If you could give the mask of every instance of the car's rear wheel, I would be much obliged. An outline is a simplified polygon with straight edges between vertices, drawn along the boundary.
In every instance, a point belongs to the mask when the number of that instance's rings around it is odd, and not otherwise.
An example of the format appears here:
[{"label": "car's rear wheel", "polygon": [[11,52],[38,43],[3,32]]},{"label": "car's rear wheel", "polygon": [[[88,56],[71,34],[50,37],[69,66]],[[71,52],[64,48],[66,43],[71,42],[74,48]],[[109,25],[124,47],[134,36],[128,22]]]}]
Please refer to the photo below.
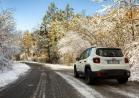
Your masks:
[{"label": "car's rear wheel", "polygon": [[88,67],[85,71],[85,80],[87,84],[95,84],[95,81],[93,77],[91,77],[91,71]]},{"label": "car's rear wheel", "polygon": [[119,84],[124,84],[128,82],[128,78],[120,78],[118,79],[117,80]]},{"label": "car's rear wheel", "polygon": [[79,78],[79,74],[76,68],[76,66],[74,66],[74,76],[77,78]]}]

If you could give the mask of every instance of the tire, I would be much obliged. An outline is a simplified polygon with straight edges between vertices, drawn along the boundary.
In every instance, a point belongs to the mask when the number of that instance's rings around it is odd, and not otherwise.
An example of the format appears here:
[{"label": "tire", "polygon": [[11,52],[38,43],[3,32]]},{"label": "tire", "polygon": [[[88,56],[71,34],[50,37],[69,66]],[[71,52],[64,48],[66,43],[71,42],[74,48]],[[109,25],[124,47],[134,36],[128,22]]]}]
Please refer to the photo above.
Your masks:
[{"label": "tire", "polygon": [[88,67],[85,71],[85,80],[87,84],[95,84],[95,80],[94,80],[92,76],[91,78],[91,71]]},{"label": "tire", "polygon": [[117,83],[122,84],[126,84],[128,82],[128,78],[120,78],[116,80],[119,82]]},{"label": "tire", "polygon": [[76,66],[74,66],[74,76],[77,78],[79,78],[79,74],[76,68]]}]

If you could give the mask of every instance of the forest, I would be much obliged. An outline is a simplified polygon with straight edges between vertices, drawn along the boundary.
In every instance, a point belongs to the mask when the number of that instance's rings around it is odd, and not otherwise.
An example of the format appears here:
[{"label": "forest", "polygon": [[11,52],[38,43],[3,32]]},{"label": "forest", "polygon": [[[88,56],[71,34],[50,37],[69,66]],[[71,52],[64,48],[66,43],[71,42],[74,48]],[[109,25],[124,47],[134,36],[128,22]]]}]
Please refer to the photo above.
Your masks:
[{"label": "forest", "polygon": [[[113,1],[113,4],[109,5],[105,5],[103,9],[99,10],[95,13],[90,16],[86,15],[86,14],[85,10],[80,11],[82,12],[75,13],[74,9],[68,4],[66,5],[64,9],[59,9],[54,2],[50,3],[48,7],[48,9],[43,17],[41,25],[35,30],[30,33],[26,31],[23,35],[23,45],[27,51],[27,54],[35,60],[38,60],[46,62],[55,63],[69,64],[75,62],[75,58],[78,57],[81,52],[87,48],[92,46],[99,47],[118,47],[122,48],[123,52],[124,52],[125,56],[129,57],[131,61],[131,64],[134,63],[134,55],[137,59],[138,56],[135,56],[138,51],[139,31],[139,23],[138,25],[139,19],[139,7],[137,1],[129,0],[120,0],[116,1]],[[33,50],[32,54],[28,51],[32,50],[32,45],[30,44],[33,44]],[[99,4],[99,1],[95,1],[93,2],[98,2]]]}]

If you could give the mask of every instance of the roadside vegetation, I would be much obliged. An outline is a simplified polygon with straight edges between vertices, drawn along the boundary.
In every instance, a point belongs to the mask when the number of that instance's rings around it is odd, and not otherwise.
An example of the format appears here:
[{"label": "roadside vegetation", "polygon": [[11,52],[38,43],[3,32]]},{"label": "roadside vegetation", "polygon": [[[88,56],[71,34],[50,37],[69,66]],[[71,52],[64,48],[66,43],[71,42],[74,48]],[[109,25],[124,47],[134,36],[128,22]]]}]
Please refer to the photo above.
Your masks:
[{"label": "roadside vegetation", "polygon": [[[118,0],[113,2],[111,5],[106,5],[100,10],[90,16],[86,15],[85,10],[83,10],[79,13],[75,13],[73,8],[68,4],[66,5],[64,9],[59,9],[53,1],[48,7],[48,9],[43,18],[40,27],[32,32],[31,31],[31,36],[27,37],[32,37],[32,41],[28,41],[33,44],[33,48],[34,50],[32,51],[32,45],[27,45],[31,47],[26,48],[25,39],[24,41],[25,49],[30,56],[32,60],[36,61],[53,63],[68,64],[68,65],[75,62],[75,58],[78,57],[81,52],[85,49],[92,46],[109,47],[120,47],[123,51],[126,57],[127,56],[130,60],[131,68],[132,72],[133,70],[135,75],[139,73],[135,71],[138,70],[138,57],[139,50],[138,52],[139,36],[139,10],[138,1],[130,0]],[[106,1],[101,1],[98,0],[93,2],[108,2]],[[132,79],[133,81],[136,77]]]},{"label": "roadside vegetation", "polygon": [[20,34],[18,34],[18,32],[16,30],[15,24],[13,16],[13,14],[12,10],[8,9],[0,11],[0,71],[4,71],[6,69],[12,68],[13,59],[15,59],[16,55],[19,54],[20,50],[20,46],[19,44],[21,43],[19,39],[20,39]]},{"label": "roadside vegetation", "polygon": [[[138,31],[139,27],[138,20],[139,16],[138,11],[139,13],[139,7],[135,4],[138,2],[135,2],[127,0],[122,0],[118,1],[113,1],[113,3],[114,4],[105,6],[104,8],[98,11],[94,14],[91,15],[93,16],[87,16],[84,9],[82,12],[76,13],[75,13],[73,8],[68,4],[66,5],[64,9],[59,9],[53,1],[48,7],[48,9],[44,16],[42,20],[42,22],[39,28],[31,33],[31,34],[32,35],[27,37],[32,37],[33,41],[35,41],[35,45],[36,51],[34,51],[34,56],[35,56],[41,53],[48,59],[46,59],[47,63],[48,61],[52,63],[71,63],[75,61],[75,59],[79,54],[81,52],[86,48],[91,46],[112,47],[119,47],[123,49],[124,53],[128,56],[128,52],[127,45],[131,45],[134,49],[134,45],[132,45],[134,42],[138,42],[139,33]],[[25,49],[30,50],[26,47],[27,45],[25,44],[27,40],[28,39],[22,38],[26,41],[24,41],[25,48]],[[33,43],[29,40],[28,44]],[[31,49],[31,45],[29,45]]]},{"label": "roadside vegetation", "polygon": [[[107,5],[105,5],[102,9],[97,11],[90,16],[86,15],[85,9],[80,12],[75,13],[74,8],[68,4],[63,9],[59,9],[55,3],[53,2],[49,4],[48,9],[44,15],[41,24],[35,29],[31,32],[27,31],[23,33],[22,38],[21,37],[21,32],[20,35],[18,30],[17,32],[14,20],[12,10],[4,10],[0,12],[0,65],[0,69],[11,66],[12,59],[21,60],[31,60],[39,62],[56,63],[69,65],[75,62],[75,58],[78,57],[81,52],[85,49],[92,46],[109,47],[119,47],[123,49],[124,55],[130,59],[131,69],[133,71],[135,71],[134,74],[138,74],[137,69],[138,71],[138,61],[139,55],[138,57],[139,49],[138,45],[139,43],[139,10],[138,1],[130,0],[119,0],[115,1],[111,1],[114,3]],[[106,1],[101,1],[97,0],[96,2],[108,2]]]}]

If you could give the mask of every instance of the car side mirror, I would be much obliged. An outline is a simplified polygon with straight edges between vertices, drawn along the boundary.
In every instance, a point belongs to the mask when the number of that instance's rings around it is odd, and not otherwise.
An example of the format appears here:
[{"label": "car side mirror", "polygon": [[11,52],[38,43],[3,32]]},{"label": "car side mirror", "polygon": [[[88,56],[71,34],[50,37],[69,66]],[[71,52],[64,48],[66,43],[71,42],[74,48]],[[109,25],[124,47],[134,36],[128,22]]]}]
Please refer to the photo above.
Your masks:
[{"label": "car side mirror", "polygon": [[81,59],[78,57],[77,56],[76,61],[79,61]]}]

